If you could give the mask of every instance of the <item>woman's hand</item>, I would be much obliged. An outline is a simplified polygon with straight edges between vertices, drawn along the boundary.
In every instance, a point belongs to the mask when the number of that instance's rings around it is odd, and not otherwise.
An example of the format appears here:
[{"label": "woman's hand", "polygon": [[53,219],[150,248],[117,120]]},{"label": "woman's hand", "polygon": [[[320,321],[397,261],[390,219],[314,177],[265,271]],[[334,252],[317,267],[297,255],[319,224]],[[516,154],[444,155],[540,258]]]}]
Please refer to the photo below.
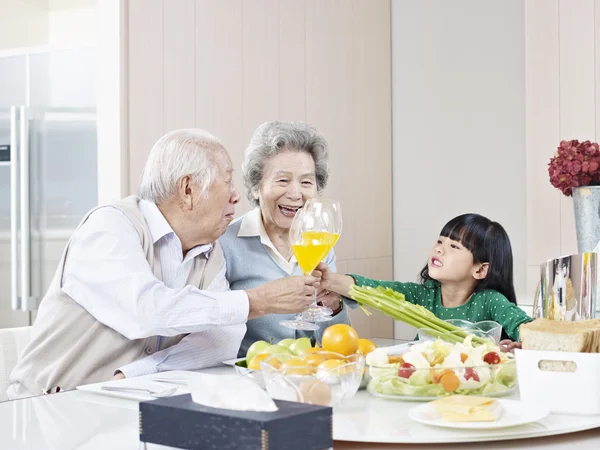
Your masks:
[{"label": "woman's hand", "polygon": [[517,348],[521,349],[521,344],[520,342],[516,342],[509,339],[506,339],[499,342],[499,346],[501,351],[505,353],[514,353],[514,349]]},{"label": "woman's hand", "polygon": [[341,298],[340,294],[322,289],[317,295],[317,302],[321,305],[329,308],[333,311],[339,310],[341,306]]}]

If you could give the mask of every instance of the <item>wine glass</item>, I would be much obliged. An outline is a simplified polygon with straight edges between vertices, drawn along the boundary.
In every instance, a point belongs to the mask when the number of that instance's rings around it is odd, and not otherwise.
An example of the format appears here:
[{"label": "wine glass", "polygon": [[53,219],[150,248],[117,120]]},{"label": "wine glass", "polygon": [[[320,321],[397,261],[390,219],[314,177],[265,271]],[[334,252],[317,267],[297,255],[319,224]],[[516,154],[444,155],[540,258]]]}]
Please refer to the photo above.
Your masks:
[{"label": "wine glass", "polygon": [[[321,205],[316,205],[312,208],[306,209],[302,208],[296,214],[292,222],[289,233],[291,246],[297,261],[304,274],[309,276],[332,248],[334,239],[332,218],[327,209],[323,209]],[[332,311],[328,308],[317,305],[315,288],[312,305],[301,315],[292,320],[287,320],[280,322],[283,326],[300,330],[319,330],[319,326],[310,322],[330,320]]]},{"label": "wine glass", "polygon": [[334,239],[333,245],[334,247],[341,235],[342,229],[342,215],[341,206],[338,201],[322,197],[309,199],[304,205],[304,209],[312,209],[320,205],[321,210],[331,215],[331,219],[333,227]]},{"label": "wine glass", "polygon": [[[322,197],[309,199],[302,208],[307,211],[313,210],[317,210],[321,211],[321,214],[328,215],[331,223],[334,236],[332,245],[330,249],[336,244],[341,235],[342,229],[342,215],[340,203],[337,201]],[[318,311],[312,308],[310,308],[302,314],[302,318],[307,321],[318,322],[332,320],[332,313],[331,309],[325,307],[321,307]]]}]

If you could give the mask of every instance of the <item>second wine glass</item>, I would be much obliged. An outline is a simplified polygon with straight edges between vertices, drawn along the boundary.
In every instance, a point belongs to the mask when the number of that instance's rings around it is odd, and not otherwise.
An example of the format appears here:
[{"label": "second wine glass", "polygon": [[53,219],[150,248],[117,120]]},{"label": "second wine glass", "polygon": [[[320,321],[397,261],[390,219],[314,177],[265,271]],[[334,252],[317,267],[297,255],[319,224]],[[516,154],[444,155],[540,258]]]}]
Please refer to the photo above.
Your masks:
[{"label": "second wine glass", "polygon": [[[307,209],[301,208],[296,214],[290,228],[290,241],[293,252],[300,267],[305,275],[310,275],[333,246],[334,236],[331,216],[320,207]],[[304,330],[316,330],[320,327],[311,322],[330,320],[332,311],[328,308],[317,305],[315,288],[313,303],[302,315],[293,320],[286,320],[281,322],[282,325],[290,328]]]}]

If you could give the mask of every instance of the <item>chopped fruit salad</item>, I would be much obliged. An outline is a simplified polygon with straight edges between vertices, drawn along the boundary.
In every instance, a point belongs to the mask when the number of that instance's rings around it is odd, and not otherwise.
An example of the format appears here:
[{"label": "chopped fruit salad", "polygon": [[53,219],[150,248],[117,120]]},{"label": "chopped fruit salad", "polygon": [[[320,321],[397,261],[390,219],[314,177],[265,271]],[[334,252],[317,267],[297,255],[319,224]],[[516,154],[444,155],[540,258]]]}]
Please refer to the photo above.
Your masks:
[{"label": "chopped fruit salad", "polygon": [[387,348],[378,348],[367,355],[366,361],[371,379],[369,383],[369,392],[389,395],[419,397],[435,397],[453,394],[484,395],[501,393],[514,387],[517,382],[515,362],[511,354],[501,352],[498,346],[490,342],[480,345],[474,346],[469,335],[462,343],[449,343],[441,340],[431,341],[415,344],[406,352],[401,355],[388,355]]}]

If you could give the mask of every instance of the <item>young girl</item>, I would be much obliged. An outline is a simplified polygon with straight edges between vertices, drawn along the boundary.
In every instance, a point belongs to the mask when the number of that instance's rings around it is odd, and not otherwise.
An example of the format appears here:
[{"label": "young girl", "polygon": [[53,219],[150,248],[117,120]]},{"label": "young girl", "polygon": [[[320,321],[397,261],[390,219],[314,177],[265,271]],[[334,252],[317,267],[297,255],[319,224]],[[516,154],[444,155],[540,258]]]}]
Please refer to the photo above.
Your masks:
[{"label": "young girl", "polygon": [[[503,326],[503,336],[515,341],[519,341],[519,325],[533,320],[517,306],[513,280],[513,264],[511,244],[507,234],[501,225],[477,214],[466,214],[454,218],[444,226],[436,243],[431,250],[427,264],[420,273],[421,283],[404,283],[393,281],[379,281],[356,275],[342,275],[331,272],[324,263],[317,268],[322,272],[321,289],[347,296],[352,285],[377,287],[382,286],[404,294],[407,301],[421,305],[431,311],[440,319],[463,319],[473,322],[494,320]],[[502,345],[507,350],[511,350],[520,344],[503,341]]]}]

